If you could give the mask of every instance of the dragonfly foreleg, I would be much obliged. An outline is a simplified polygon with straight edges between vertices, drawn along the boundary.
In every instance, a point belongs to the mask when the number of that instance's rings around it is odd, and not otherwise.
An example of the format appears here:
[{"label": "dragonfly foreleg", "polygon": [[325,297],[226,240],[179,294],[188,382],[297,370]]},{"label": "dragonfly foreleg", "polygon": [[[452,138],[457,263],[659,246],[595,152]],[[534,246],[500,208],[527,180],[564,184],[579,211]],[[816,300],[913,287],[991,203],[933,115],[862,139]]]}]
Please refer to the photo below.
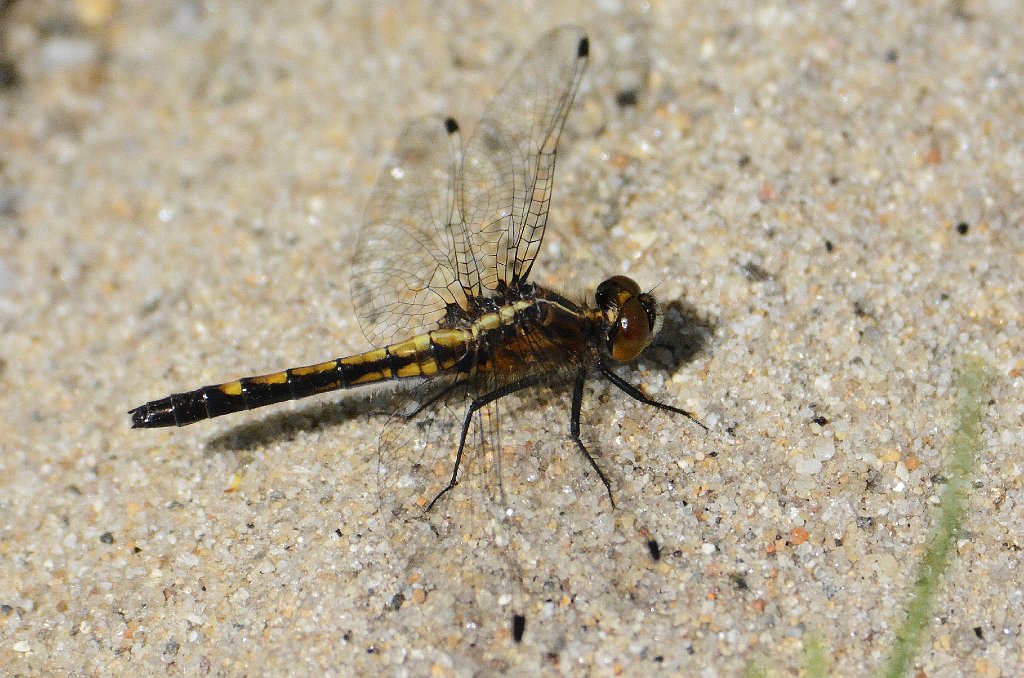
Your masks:
[{"label": "dragonfly foreleg", "polygon": [[606,365],[600,361],[599,368],[604,376],[618,388],[632,398],[644,404],[685,416],[708,432],[707,426],[697,419],[688,411],[654,400],[643,393],[640,389],[626,381],[615,373]]}]

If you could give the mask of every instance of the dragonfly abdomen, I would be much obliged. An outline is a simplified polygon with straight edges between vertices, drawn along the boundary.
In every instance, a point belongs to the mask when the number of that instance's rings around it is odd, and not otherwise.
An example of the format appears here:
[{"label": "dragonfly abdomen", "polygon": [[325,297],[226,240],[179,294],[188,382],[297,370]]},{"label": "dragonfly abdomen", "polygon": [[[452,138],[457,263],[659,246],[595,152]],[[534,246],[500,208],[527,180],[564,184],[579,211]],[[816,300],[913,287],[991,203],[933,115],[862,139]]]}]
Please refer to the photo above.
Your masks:
[{"label": "dragonfly abdomen", "polygon": [[400,379],[426,377],[459,367],[468,353],[472,334],[468,330],[444,329],[415,336],[407,340],[359,354],[303,367],[297,367],[269,374],[248,377],[221,384],[205,386],[189,392],[175,394],[145,404],[130,411],[133,428],[150,428],[188,425],[202,420],[331,391]]}]

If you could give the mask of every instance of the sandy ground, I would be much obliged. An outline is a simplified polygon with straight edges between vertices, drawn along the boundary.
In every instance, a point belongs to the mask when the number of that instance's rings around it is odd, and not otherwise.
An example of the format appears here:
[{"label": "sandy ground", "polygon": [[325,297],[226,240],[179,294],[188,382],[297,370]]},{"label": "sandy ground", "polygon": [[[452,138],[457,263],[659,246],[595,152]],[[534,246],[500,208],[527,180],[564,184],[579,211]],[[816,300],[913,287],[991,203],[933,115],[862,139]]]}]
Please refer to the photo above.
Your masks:
[{"label": "sandy ground", "polygon": [[[1018,2],[761,4],[705,2],[591,3],[279,3],[82,0],[4,3],[0,103],[0,664],[7,675],[521,674],[862,675],[882,672],[899,648],[900,629],[949,488],[965,478],[964,513],[946,568],[926,588],[934,598],[911,670],[919,675],[1012,675],[1022,660],[1022,470],[1024,255],[1024,15]],[[502,475],[477,468],[435,513],[380,511],[377,443],[389,397],[326,396],[172,430],[130,431],[126,409],[171,392],[368,349],[349,301],[348,268],[364,205],[396,133],[414,116],[452,113],[469,128],[522,52],[547,28],[570,20],[587,28],[594,56],[561,146],[553,213],[535,279],[583,296],[608,274],[629,273],[677,310],[666,344],[623,374],[661,399],[695,412],[711,431],[634,403],[598,380],[585,392],[584,434],[616,489],[617,509],[566,438],[568,400],[558,392],[513,399],[502,414]],[[445,465],[424,463],[415,442],[395,460],[415,477],[444,480]],[[984,416],[981,434],[957,438],[958,408],[973,398]],[[970,355],[989,380],[980,390],[959,387]],[[507,620],[515,609],[529,617],[524,642],[512,643]],[[436,444],[460,414],[444,414],[421,439]],[[662,544],[659,562],[646,552],[645,529]],[[490,516],[511,505],[514,517],[497,524]]]}]

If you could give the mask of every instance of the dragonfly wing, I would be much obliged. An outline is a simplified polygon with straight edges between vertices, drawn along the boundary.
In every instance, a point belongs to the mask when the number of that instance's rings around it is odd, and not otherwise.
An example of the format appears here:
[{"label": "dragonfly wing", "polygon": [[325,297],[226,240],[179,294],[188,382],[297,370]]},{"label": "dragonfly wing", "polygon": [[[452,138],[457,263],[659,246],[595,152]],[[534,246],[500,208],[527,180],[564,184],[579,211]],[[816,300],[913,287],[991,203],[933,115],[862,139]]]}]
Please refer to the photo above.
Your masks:
[{"label": "dragonfly wing", "polygon": [[458,200],[478,267],[481,285],[491,292],[517,285],[528,276],[542,240],[549,210],[558,139],[585,69],[589,48],[587,39],[580,27],[563,26],[548,33],[530,50],[488,106],[467,148],[462,164]]},{"label": "dragonfly wing", "polygon": [[401,135],[383,170],[370,199],[354,255],[351,282],[355,311],[364,334],[373,345],[380,346],[436,327],[452,303],[467,309],[463,280],[473,280],[471,271],[455,258],[467,248],[464,222],[457,213],[455,184],[458,174],[460,145],[457,125],[450,119],[428,118],[411,123]]}]

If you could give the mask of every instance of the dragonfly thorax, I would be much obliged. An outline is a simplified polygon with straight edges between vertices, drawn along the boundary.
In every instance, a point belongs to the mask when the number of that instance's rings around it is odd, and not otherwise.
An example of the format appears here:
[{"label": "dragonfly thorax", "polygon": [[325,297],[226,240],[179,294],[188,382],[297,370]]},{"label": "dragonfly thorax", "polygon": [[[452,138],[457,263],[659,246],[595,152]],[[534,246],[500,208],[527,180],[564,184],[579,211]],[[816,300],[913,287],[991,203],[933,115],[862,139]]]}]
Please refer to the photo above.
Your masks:
[{"label": "dragonfly thorax", "polygon": [[651,294],[642,292],[638,284],[629,277],[618,275],[601,282],[595,293],[595,300],[607,324],[606,339],[606,347],[609,354],[615,361],[628,362],[636,358],[650,343],[657,332],[659,320],[656,301]]}]

